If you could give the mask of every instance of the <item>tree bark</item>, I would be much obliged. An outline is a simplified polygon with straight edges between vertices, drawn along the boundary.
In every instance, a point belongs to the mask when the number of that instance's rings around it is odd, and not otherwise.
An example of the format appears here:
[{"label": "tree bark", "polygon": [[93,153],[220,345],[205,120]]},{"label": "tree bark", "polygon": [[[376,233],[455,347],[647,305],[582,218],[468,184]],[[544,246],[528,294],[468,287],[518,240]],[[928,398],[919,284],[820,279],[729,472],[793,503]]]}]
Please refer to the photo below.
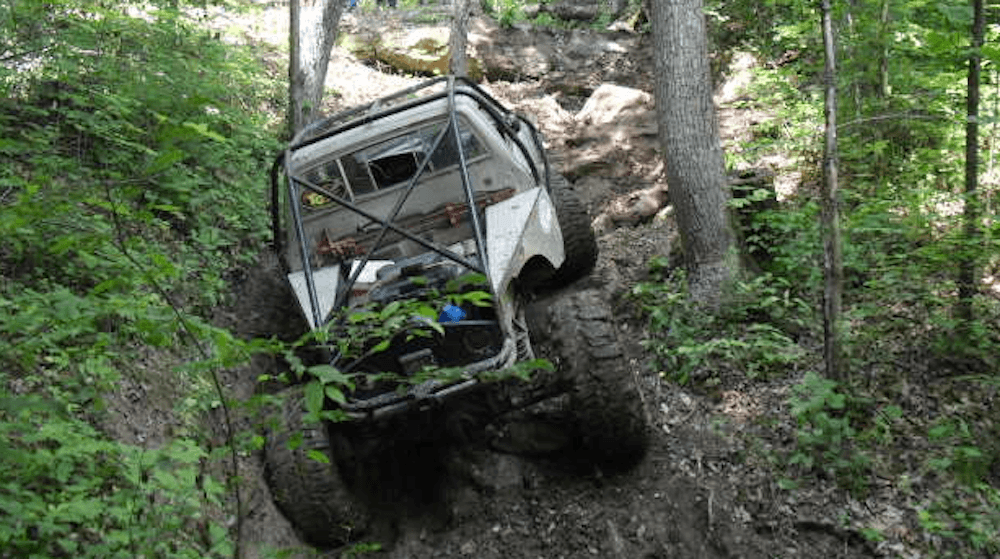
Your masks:
[{"label": "tree bark", "polygon": [[623,14],[628,5],[627,0],[608,0],[608,7],[609,11],[613,18],[617,19]]},{"label": "tree bark", "polygon": [[965,246],[960,252],[958,283],[958,312],[963,336],[968,336],[972,332],[971,323],[974,317],[973,300],[976,293],[976,254],[979,249],[979,204],[977,188],[978,182],[978,119],[980,90],[981,58],[980,50],[983,44],[984,11],[982,0],[973,0],[972,46],[969,59],[967,90],[966,154],[965,170],[964,227]]},{"label": "tree bark", "polygon": [[717,303],[724,287],[738,272],[738,259],[733,247],[733,237],[728,209],[729,191],[727,185],[724,160],[712,96],[712,83],[709,66],[707,37],[702,0],[652,0],[652,14],[656,84],[656,102],[660,141],[664,154],[671,199],[675,207],[692,297],[696,301],[713,305]]},{"label": "tree bark", "polygon": [[468,76],[467,40],[468,36],[468,23],[470,15],[470,0],[454,0],[454,14],[450,33],[449,48],[450,52],[449,73],[458,76]]},{"label": "tree bark", "polygon": [[290,0],[290,9],[289,126],[293,135],[306,125],[320,116],[320,103],[322,99],[325,79],[331,51],[337,35],[337,29],[345,4],[344,0]]},{"label": "tree bark", "polygon": [[892,42],[890,38],[890,17],[889,0],[881,0],[883,1],[878,28],[878,40],[881,44],[881,55],[879,63],[879,97],[885,99],[889,97],[891,93],[889,72],[890,46]]},{"label": "tree bark", "polygon": [[824,73],[825,91],[825,139],[822,188],[822,223],[824,254],[824,351],[827,378],[840,380],[843,373],[841,357],[841,316],[843,273],[838,193],[838,172],[836,57],[836,50],[833,30],[831,0],[822,0],[822,30],[825,52],[825,69]]}]

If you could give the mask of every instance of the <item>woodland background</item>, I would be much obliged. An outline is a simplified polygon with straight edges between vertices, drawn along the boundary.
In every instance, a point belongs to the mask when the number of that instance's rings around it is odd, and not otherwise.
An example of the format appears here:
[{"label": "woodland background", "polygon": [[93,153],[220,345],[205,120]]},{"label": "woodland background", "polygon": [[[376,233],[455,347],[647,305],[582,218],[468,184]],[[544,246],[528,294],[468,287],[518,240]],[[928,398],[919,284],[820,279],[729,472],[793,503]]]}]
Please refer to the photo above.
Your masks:
[{"label": "woodland background", "polygon": [[[241,30],[208,26],[212,12],[253,13],[259,3],[235,0],[222,2],[55,0],[7,2],[0,7],[0,407],[0,512],[0,557],[209,557],[245,555],[238,461],[259,451],[262,437],[244,420],[261,399],[235,397],[222,375],[255,355],[288,353],[295,341],[237,335],[216,321],[266,247],[266,172],[286,133],[287,75],[274,46],[246,40]],[[795,179],[778,190],[754,186],[731,201],[734,211],[755,207],[736,221],[751,273],[735,283],[712,314],[689,301],[684,273],[666,253],[650,259],[646,278],[631,285],[618,303],[643,329],[648,370],[671,389],[716,402],[736,391],[775,389],[733,461],[766,471],[777,494],[793,496],[819,490],[845,506],[825,525],[870,557],[993,557],[1000,552],[1000,441],[996,394],[1000,372],[1000,251],[997,244],[998,128],[1000,93],[997,5],[986,5],[985,46],[971,51],[972,7],[964,2],[901,0],[832,5],[838,53],[839,168],[843,239],[843,375],[824,378],[819,184],[823,157],[823,48],[818,7],[798,0],[728,0],[706,4],[713,74],[719,84],[746,53],[758,61],[743,94],[731,106],[756,115],[749,137],[724,147],[728,171],[773,167]],[[586,21],[559,19],[557,10],[526,6],[517,0],[489,0],[481,8],[501,25],[605,29],[616,22],[641,35],[651,30],[640,4],[620,3]],[[170,407],[166,432],[121,422],[107,396],[137,385]],[[965,194],[969,54],[981,55],[977,191]],[[975,263],[970,318],[959,313],[959,262]],[[973,236],[962,217],[969,203],[978,209]],[[896,511],[875,519],[864,508]],[[400,8],[419,10],[417,3],[400,0]]]}]

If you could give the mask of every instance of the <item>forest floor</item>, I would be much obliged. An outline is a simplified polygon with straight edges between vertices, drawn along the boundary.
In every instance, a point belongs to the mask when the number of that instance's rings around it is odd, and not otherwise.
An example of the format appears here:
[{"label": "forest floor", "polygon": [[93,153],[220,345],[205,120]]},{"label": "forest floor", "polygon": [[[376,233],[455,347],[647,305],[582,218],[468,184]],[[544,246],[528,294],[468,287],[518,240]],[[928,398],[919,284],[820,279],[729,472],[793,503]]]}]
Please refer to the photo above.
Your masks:
[{"label": "forest floor", "polygon": [[[412,492],[384,513],[391,529],[377,537],[383,548],[370,557],[411,558],[717,558],[910,556],[907,542],[914,520],[892,496],[878,493],[861,502],[850,497],[830,482],[820,479],[795,491],[779,488],[780,462],[795,438],[787,403],[794,378],[769,381],[726,378],[710,394],[687,389],[664,381],[643,346],[645,324],[628,300],[629,287],[645,278],[650,256],[669,256],[677,235],[668,211],[657,219],[612,221],[599,238],[601,254],[594,278],[618,308],[617,325],[627,343],[628,363],[640,383],[653,440],[647,456],[634,470],[613,476],[580,467],[567,458],[510,455],[483,447],[438,446],[396,469]],[[495,97],[537,120],[563,173],[572,179],[594,215],[611,212],[636,191],[664,186],[664,173],[657,154],[649,39],[625,32],[503,30],[479,17],[473,23],[473,48],[501,57],[529,51],[563,53],[568,45],[601,45],[601,53],[565,63],[556,72],[550,59],[516,81],[491,80],[484,85]],[[240,473],[244,482],[242,537],[245,557],[267,557],[277,549],[294,549],[303,556],[350,557],[346,550],[310,550],[271,502],[260,455],[243,456]],[[338,46],[329,65],[327,110],[335,111],[412,84],[416,80],[360,59]],[[766,115],[737,108],[754,61],[749,57],[735,57],[717,86],[721,132],[726,149],[734,149]],[[255,336],[269,317],[256,304],[273,285],[262,281],[271,260],[264,255],[260,270],[251,270],[239,290],[236,306],[220,311],[218,321],[245,336]],[[434,35],[448,32],[440,25],[407,18],[407,11],[354,10],[345,15],[341,29],[348,34],[421,28]],[[276,7],[244,26],[244,38],[258,42],[276,73],[284,70],[284,61],[273,50],[284,43],[285,7]],[[256,377],[274,364],[258,359],[251,366],[232,372],[227,382],[239,399],[254,394]],[[800,180],[791,161],[758,161],[775,173],[779,192],[793,190]],[[863,527],[878,526],[888,538],[876,546],[860,535]],[[606,82],[628,87],[589,102],[597,88]]]}]

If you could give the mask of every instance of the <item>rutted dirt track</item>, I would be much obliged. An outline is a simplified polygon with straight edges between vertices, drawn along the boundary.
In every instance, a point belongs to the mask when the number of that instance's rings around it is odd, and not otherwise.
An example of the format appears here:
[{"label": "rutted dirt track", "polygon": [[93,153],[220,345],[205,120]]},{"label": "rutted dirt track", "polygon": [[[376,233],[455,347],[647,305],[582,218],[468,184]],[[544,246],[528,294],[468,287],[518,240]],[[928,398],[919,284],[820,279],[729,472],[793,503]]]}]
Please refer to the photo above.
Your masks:
[{"label": "rutted dirt track", "polygon": [[[785,503],[772,477],[762,465],[767,442],[754,437],[762,410],[776,406],[774,392],[753,385],[726,391],[714,399],[689,394],[661,383],[641,346],[642,324],[631,317],[620,295],[643,276],[648,257],[668,253],[675,234],[668,214],[632,227],[613,228],[599,238],[601,254],[597,269],[586,282],[601,289],[620,311],[615,325],[627,346],[626,360],[639,384],[653,442],[645,459],[633,470],[613,476],[596,470],[577,458],[497,452],[481,441],[410,449],[386,472],[398,498],[383,503],[376,531],[360,541],[381,541],[385,549],[370,556],[390,558],[573,558],[872,557],[874,552],[852,532],[838,528],[817,502],[814,516],[805,516]],[[655,122],[649,97],[649,68],[647,47],[639,37],[588,31],[589,35],[502,33],[481,21],[498,48],[509,38],[512,54],[525,45],[515,41],[548,41],[547,48],[556,52],[559,44],[627,44],[637,52],[613,46],[591,62],[516,83],[495,81],[485,86],[502,100],[537,119],[564,173],[572,178],[594,215],[614,207],[629,192],[662,185],[662,169],[655,157]],[[272,503],[259,454],[242,458],[244,518],[241,531],[245,558],[267,557],[277,549],[298,548],[304,557],[312,553]],[[281,305],[264,305],[282,285],[274,280],[272,258],[263,255],[260,266],[242,280],[236,307],[220,313],[218,321],[249,337],[298,328]],[[382,73],[338,48],[330,64],[331,111],[410,84],[410,78]],[[646,91],[610,115],[585,106],[590,93],[607,80]],[[258,373],[271,372],[277,364],[260,358],[245,369],[231,372],[229,383],[238,399],[251,396]],[[343,24],[348,31],[381,25],[402,26],[395,13],[349,14]],[[321,557],[341,557],[345,550],[321,550]],[[249,429],[253,421],[244,418],[240,426]]]}]

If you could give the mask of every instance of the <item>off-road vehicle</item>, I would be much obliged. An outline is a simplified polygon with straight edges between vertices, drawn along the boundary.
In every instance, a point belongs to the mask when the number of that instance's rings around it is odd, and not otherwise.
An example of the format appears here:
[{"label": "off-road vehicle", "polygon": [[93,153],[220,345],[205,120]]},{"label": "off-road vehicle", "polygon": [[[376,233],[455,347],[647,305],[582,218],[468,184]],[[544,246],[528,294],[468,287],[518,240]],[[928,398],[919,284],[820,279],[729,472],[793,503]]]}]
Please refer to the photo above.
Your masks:
[{"label": "off-road vehicle", "polygon": [[[468,427],[461,418],[475,417],[474,426],[501,420],[503,415],[558,399],[573,427],[573,446],[601,467],[632,465],[644,454],[647,434],[638,392],[626,366],[605,299],[595,290],[563,288],[591,271],[598,253],[586,210],[564,179],[552,173],[539,132],[529,120],[508,110],[475,83],[459,78],[442,76],[312,124],[298,134],[276,161],[271,174],[274,242],[288,282],[309,327],[316,332],[328,370],[351,378],[351,388],[324,404],[350,420],[304,425],[303,388],[287,388],[278,419],[268,433],[265,452],[269,483],[278,506],[310,542],[322,545],[341,543],[364,530],[368,515],[355,473],[384,446],[427,437],[449,436]],[[503,380],[503,372],[535,358],[537,352],[556,365],[525,380]],[[369,337],[367,325],[378,331]]]}]

